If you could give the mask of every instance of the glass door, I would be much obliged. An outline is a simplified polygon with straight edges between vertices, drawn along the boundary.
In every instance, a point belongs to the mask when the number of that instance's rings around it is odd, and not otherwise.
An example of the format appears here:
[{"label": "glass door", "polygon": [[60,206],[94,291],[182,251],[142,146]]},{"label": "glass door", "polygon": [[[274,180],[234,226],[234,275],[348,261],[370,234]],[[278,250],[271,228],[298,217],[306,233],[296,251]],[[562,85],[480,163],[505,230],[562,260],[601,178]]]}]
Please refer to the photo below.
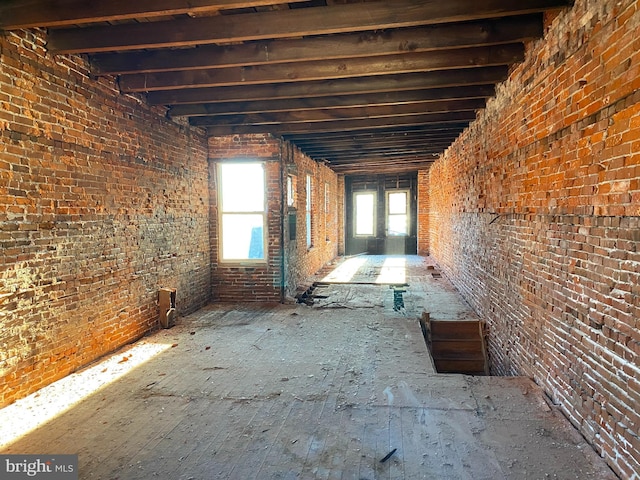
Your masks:
[{"label": "glass door", "polygon": [[409,222],[410,218],[409,213],[409,190],[388,190],[386,193],[386,231],[385,254],[404,254],[406,247],[406,239],[409,235],[410,227]]}]

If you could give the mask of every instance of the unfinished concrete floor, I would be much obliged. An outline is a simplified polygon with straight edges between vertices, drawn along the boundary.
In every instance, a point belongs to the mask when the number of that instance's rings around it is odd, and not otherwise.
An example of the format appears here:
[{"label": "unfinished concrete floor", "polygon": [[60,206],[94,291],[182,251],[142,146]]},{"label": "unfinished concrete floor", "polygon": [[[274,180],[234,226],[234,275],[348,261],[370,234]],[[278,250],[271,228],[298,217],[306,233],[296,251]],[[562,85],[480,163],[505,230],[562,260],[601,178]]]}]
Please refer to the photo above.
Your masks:
[{"label": "unfinished concrete floor", "polygon": [[[435,374],[416,318],[424,308],[435,318],[465,318],[474,317],[444,278],[428,268],[429,258],[402,257],[362,257],[358,267],[342,275],[359,284],[326,285],[313,305],[213,305],[181,319],[174,328],[157,332],[111,357],[0,411],[1,453],[79,453],[80,478],[85,479],[412,479],[614,479],[614,475],[554,407],[548,405],[538,387],[526,378],[473,377]],[[405,276],[404,308],[398,308],[381,273]],[[14,439],[25,428],[34,430]],[[56,413],[58,403],[67,410]]]}]

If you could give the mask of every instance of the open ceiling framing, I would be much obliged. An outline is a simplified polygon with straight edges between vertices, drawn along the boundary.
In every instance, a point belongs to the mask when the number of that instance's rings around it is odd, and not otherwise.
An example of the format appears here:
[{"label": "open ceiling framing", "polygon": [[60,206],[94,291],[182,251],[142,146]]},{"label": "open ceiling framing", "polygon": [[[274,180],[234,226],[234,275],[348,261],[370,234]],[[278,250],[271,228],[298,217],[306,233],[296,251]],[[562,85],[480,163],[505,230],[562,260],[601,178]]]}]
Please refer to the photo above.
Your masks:
[{"label": "open ceiling framing", "polygon": [[116,75],[122,92],[144,94],[151,105],[166,105],[169,117],[187,117],[190,124],[206,128],[210,136],[266,132],[290,141],[313,159],[325,162],[337,172],[346,174],[397,173],[427,168],[475,118],[498,83],[507,77],[509,66],[524,59],[524,43],[543,35],[543,14],[571,5],[571,0],[306,0],[116,0],[88,2],[84,0],[6,0],[0,4],[0,28],[7,30],[37,27],[48,27],[47,47],[52,54],[87,54],[95,76]]}]

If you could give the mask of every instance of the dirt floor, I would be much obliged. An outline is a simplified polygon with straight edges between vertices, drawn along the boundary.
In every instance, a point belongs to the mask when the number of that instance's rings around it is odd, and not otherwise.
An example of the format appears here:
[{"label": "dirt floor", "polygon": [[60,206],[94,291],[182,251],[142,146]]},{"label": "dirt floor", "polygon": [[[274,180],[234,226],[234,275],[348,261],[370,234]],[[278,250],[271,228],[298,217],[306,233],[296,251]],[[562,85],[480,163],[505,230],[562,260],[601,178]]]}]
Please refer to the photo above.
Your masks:
[{"label": "dirt floor", "polygon": [[[175,327],[158,332],[79,373],[70,376],[20,402],[0,410],[0,453],[79,454],[80,479],[369,479],[487,479],[612,479],[616,478],[533,382],[526,378],[476,377],[435,373],[416,317],[428,310],[433,318],[476,318],[429,259],[415,257],[364,257],[358,265],[338,264],[347,271],[326,270],[312,280],[322,282],[306,304],[274,305],[241,304],[235,305],[214,304],[179,320]],[[407,284],[400,303],[389,284]]]}]

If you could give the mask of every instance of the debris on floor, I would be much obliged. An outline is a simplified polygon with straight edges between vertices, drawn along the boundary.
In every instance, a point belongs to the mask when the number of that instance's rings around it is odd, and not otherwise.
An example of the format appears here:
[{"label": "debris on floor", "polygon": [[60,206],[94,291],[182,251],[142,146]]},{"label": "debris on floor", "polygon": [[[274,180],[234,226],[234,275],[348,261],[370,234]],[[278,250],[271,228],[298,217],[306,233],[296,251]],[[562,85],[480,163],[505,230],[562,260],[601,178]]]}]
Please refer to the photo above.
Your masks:
[{"label": "debris on floor", "polygon": [[[118,363],[130,350],[115,353],[109,370],[134,366],[115,381],[104,383],[33,430],[3,446],[0,453],[39,453],[50,451],[79,454],[79,478],[145,480],[150,478],[270,480],[292,478],[495,480],[553,478],[589,480],[615,480],[613,474],[555,407],[547,404],[540,388],[528,378],[452,375],[435,373],[417,318],[428,302],[431,318],[457,319],[473,316],[445,279],[436,281],[427,272],[423,257],[406,257],[408,283],[412,286],[402,293],[406,315],[397,313],[388,285],[330,285],[312,305],[212,304],[143,339],[151,353],[137,364],[136,355],[125,363]],[[86,383],[69,376],[64,389],[42,389],[39,396],[0,410],[0,441],[4,427],[15,419],[33,417],[41,407],[54,404],[53,396],[67,397],[86,388]],[[324,302],[341,302],[349,308],[321,308]],[[370,268],[380,263],[379,258],[366,259]],[[106,367],[99,364],[95,368],[96,377]]]}]

